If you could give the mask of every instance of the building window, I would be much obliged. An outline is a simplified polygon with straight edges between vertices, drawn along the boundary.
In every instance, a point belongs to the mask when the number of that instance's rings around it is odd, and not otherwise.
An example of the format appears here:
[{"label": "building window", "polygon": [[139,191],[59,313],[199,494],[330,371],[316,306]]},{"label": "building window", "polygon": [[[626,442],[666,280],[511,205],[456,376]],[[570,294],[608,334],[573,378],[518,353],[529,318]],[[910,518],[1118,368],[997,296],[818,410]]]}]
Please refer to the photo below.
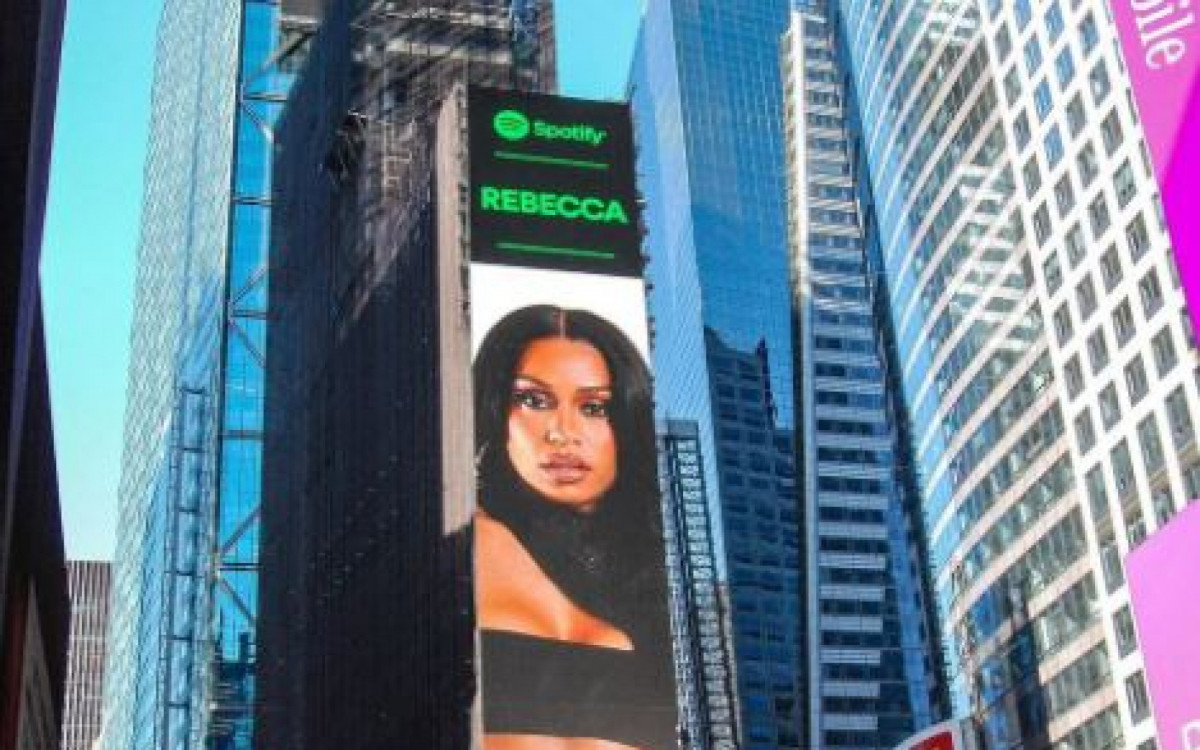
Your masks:
[{"label": "building window", "polygon": [[1031,18],[1031,10],[1029,0],[1016,0],[1015,5],[1015,14],[1019,31],[1023,31]]},{"label": "building window", "polygon": [[[1183,386],[1179,386],[1167,399],[1166,404],[1169,425],[1173,443],[1177,451],[1181,452],[1194,441],[1193,425]],[[1200,497],[1200,494],[1189,493],[1189,498]]]},{"label": "building window", "polygon": [[1102,421],[1105,429],[1111,429],[1120,419],[1121,414],[1117,392],[1114,385],[1110,384],[1103,389],[1099,396],[1099,404]]},{"label": "building window", "polygon": [[1098,304],[1098,300],[1094,285],[1091,276],[1087,275],[1081,280],[1076,289],[1077,300],[1080,311],[1081,321],[1086,321],[1095,310]]},{"label": "building window", "polygon": [[1099,172],[1099,168],[1097,159],[1094,148],[1091,142],[1088,142],[1081,150],[1077,158],[1077,162],[1081,183],[1085,188],[1089,186]]},{"label": "building window", "polygon": [[1007,100],[1009,105],[1013,107],[1020,95],[1020,83],[1018,69],[1015,65],[1004,78],[1004,87]]},{"label": "building window", "polygon": [[1116,107],[1114,107],[1106,118],[1101,122],[1101,132],[1106,151],[1110,155],[1121,145],[1123,134]]},{"label": "building window", "polygon": [[1053,107],[1053,103],[1050,88],[1048,81],[1042,80],[1035,89],[1034,95],[1035,107],[1040,121],[1045,121]]},{"label": "building window", "polygon": [[1091,369],[1094,374],[1099,374],[1102,369],[1106,366],[1109,360],[1109,355],[1106,338],[1104,334],[1104,330],[1101,326],[1087,339],[1087,345]]},{"label": "building window", "polygon": [[1073,333],[1073,329],[1069,305],[1064,302],[1055,312],[1053,318],[1056,335],[1060,346],[1065,346]]},{"label": "building window", "polygon": [[1121,302],[1114,310],[1113,315],[1113,325],[1119,349],[1132,338],[1135,332],[1135,322],[1131,307],[1127,298]]},{"label": "building window", "polygon": [[1091,415],[1090,408],[1085,407],[1084,411],[1077,416],[1074,422],[1077,440],[1079,444],[1080,453],[1086,453],[1095,443],[1095,432],[1093,422]]},{"label": "building window", "polygon": [[1035,154],[1028,160],[1023,169],[1023,175],[1028,194],[1032,196],[1037,191],[1041,184],[1040,171]]},{"label": "building window", "polygon": [[997,59],[1002,62],[1006,60],[1011,50],[1012,46],[1011,37],[1006,23],[1002,22],[999,30],[996,36],[996,46],[998,55]]},{"label": "building window", "polygon": [[1143,306],[1144,314],[1148,321],[1162,306],[1164,299],[1161,285],[1155,268],[1151,268],[1139,283],[1139,291]]},{"label": "building window", "polygon": [[1050,6],[1046,12],[1045,17],[1045,23],[1049,37],[1052,42],[1058,39],[1064,28],[1064,22],[1061,9],[1057,0],[1055,0]]},{"label": "building window", "polygon": [[1141,355],[1136,355],[1125,369],[1125,376],[1128,394],[1131,405],[1139,402],[1148,392],[1148,379]]},{"label": "building window", "polygon": [[1043,265],[1043,273],[1049,295],[1053,295],[1061,285],[1062,281],[1062,274],[1059,259],[1057,253],[1052,250],[1049,257]]},{"label": "building window", "polygon": [[1155,361],[1157,372],[1160,377],[1164,376],[1174,367],[1178,360],[1169,326],[1163,328],[1152,340],[1151,345]]},{"label": "building window", "polygon": [[1101,259],[1101,270],[1106,292],[1111,292],[1122,278],[1122,268],[1120,258],[1116,246],[1110,246]]},{"label": "building window", "polygon": [[1035,213],[1033,219],[1036,240],[1039,244],[1043,244],[1049,239],[1053,229],[1047,204],[1043,203]]},{"label": "building window", "polygon": [[1067,212],[1075,208],[1075,191],[1070,182],[1070,173],[1062,174],[1062,179],[1057,182],[1054,187],[1054,195],[1055,199],[1058,204],[1058,215],[1063,216],[1067,216]]},{"label": "building window", "polygon": [[1125,605],[1114,614],[1113,622],[1119,656],[1124,657],[1136,650],[1137,646],[1136,632],[1131,612],[1129,606]]},{"label": "building window", "polygon": [[1140,213],[1126,228],[1125,233],[1131,256],[1135,262],[1149,249],[1150,242],[1147,228],[1143,217]]},{"label": "building window", "polygon": [[1015,140],[1019,149],[1023,149],[1027,145],[1031,138],[1031,132],[1027,115],[1023,110],[1013,122],[1013,131]]},{"label": "building window", "polygon": [[1089,207],[1088,210],[1093,235],[1099,237],[1107,228],[1112,223],[1104,192],[1100,192]]},{"label": "building window", "polygon": [[1175,511],[1173,498],[1169,487],[1164,486],[1154,490],[1152,494],[1152,504],[1154,511],[1157,525],[1160,527],[1166,524],[1173,518]]},{"label": "building window", "polygon": [[1085,484],[1087,489],[1089,506],[1093,517],[1093,523],[1097,530],[1097,537],[1105,536],[1099,530],[1111,523],[1110,507],[1104,477],[1101,467],[1097,465],[1085,475]]},{"label": "building window", "polygon": [[1200,463],[1192,463],[1182,469],[1182,474],[1185,492],[1186,497],[1190,498],[1189,502],[1200,497]]},{"label": "building window", "polygon": [[1065,245],[1071,267],[1075,266],[1082,260],[1086,253],[1086,249],[1082,227],[1078,222],[1068,232],[1065,241]]},{"label": "building window", "polygon": [[1111,84],[1104,60],[1099,60],[1089,76],[1089,81],[1095,104],[1098,108],[1111,89]]},{"label": "building window", "polygon": [[1024,56],[1028,74],[1031,78],[1035,76],[1043,58],[1041,48],[1036,33],[1029,38],[1024,47]]},{"label": "building window", "polygon": [[1124,583],[1124,576],[1120,558],[1120,552],[1114,540],[1110,539],[1101,545],[1100,553],[1106,589],[1109,594],[1115,593]]},{"label": "building window", "polygon": [[1117,170],[1114,181],[1119,207],[1124,208],[1136,195],[1136,180],[1131,162],[1127,159]]},{"label": "building window", "polygon": [[1090,11],[1080,24],[1080,32],[1081,44],[1085,55],[1089,54],[1097,45],[1099,38],[1099,34],[1098,27],[1093,14]]},{"label": "building window", "polygon": [[1136,489],[1135,477],[1131,453],[1126,440],[1121,440],[1113,450],[1111,454],[1111,461],[1115,484],[1119,498],[1125,498]]},{"label": "building window", "polygon": [[1078,136],[1086,123],[1086,115],[1081,95],[1076,94],[1067,106],[1066,110],[1068,123],[1072,137]]},{"label": "building window", "polygon": [[1152,475],[1165,465],[1165,455],[1155,416],[1151,414],[1139,423],[1137,430],[1143,461],[1148,475]]},{"label": "building window", "polygon": [[1083,389],[1084,383],[1079,356],[1074,354],[1064,367],[1064,376],[1067,386],[1069,395],[1073,398],[1077,397]]},{"label": "building window", "polygon": [[1062,157],[1064,152],[1063,141],[1057,123],[1050,128],[1044,139],[1044,147],[1049,168],[1052,169],[1058,164]]},{"label": "building window", "polygon": [[1065,90],[1073,79],[1075,71],[1073,56],[1069,47],[1065,47],[1057,57],[1055,65],[1060,87]]},{"label": "building window", "polygon": [[1143,672],[1140,670],[1126,680],[1125,684],[1131,718],[1135,724],[1148,718],[1150,711],[1149,699],[1145,683]]}]

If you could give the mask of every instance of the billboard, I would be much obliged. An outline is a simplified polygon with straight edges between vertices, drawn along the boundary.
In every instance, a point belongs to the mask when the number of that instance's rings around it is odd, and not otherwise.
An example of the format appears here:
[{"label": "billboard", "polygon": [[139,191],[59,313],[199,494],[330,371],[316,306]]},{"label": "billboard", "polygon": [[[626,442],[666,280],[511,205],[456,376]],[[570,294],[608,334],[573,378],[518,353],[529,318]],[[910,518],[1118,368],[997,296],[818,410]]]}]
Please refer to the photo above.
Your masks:
[{"label": "billboard", "polygon": [[1200,314],[1200,214],[1195,209],[1195,180],[1200,171],[1200,28],[1190,2],[1170,0],[1114,0],[1111,4],[1140,117],[1161,190],[1161,197],[1189,307],[1196,314]]},{"label": "billboard", "polygon": [[1200,567],[1200,503],[1192,503],[1171,522],[1154,534],[1128,556],[1126,563],[1129,586],[1140,646],[1145,660],[1145,671],[1158,734],[1159,747],[1163,750],[1200,750],[1200,637],[1200,597],[1195,596],[1193,578]]},{"label": "billboard", "polygon": [[546,738],[603,743],[603,747],[674,750],[677,723],[660,500],[657,478],[638,206],[634,180],[630,115],[627,106],[474,88],[468,95],[470,278],[469,282],[477,489],[474,540],[476,613],[479,630],[483,748],[511,750],[545,746]]}]

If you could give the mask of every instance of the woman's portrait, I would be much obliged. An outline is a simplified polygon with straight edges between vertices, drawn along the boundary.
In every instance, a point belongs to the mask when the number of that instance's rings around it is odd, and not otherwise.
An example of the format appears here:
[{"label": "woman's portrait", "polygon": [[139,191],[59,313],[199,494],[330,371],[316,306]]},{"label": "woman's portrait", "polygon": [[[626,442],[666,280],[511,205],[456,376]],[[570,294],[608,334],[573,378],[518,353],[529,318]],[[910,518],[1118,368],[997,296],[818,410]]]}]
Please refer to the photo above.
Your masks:
[{"label": "woman's portrait", "polygon": [[484,743],[486,750],[665,750],[676,748],[676,713],[649,372],[641,354],[616,326],[594,313],[538,304],[506,314],[484,337],[474,361],[475,430],[479,478],[475,538],[477,619],[481,633]]}]

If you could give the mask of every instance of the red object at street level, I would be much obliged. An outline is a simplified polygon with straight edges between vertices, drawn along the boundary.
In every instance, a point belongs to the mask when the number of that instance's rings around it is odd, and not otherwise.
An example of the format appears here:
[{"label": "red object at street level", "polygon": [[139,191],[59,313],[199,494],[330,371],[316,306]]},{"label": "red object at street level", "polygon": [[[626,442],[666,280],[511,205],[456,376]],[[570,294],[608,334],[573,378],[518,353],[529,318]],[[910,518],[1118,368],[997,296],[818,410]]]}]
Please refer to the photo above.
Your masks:
[{"label": "red object at street level", "polygon": [[963,720],[952,720],[934,726],[914,736],[898,746],[895,750],[971,750],[972,746],[968,741],[968,734],[963,732],[967,722]]}]

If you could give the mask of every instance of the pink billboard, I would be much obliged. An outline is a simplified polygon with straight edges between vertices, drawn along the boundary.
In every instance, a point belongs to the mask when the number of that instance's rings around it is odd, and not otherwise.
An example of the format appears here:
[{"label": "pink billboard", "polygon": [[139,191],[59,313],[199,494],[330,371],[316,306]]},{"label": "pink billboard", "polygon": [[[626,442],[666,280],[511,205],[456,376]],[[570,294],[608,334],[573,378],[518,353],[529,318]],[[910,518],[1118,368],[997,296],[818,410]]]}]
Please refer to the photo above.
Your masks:
[{"label": "pink billboard", "polygon": [[1195,182],[1200,174],[1200,48],[1200,30],[1192,0],[1111,0],[1124,54],[1140,116],[1159,182],[1163,204],[1190,310],[1200,315],[1200,213],[1197,209]]},{"label": "pink billboard", "polygon": [[1195,580],[1200,571],[1200,502],[1195,502],[1127,557],[1127,572],[1139,639],[1145,660],[1147,681],[1162,750],[1200,750],[1200,596],[1196,595]]}]

